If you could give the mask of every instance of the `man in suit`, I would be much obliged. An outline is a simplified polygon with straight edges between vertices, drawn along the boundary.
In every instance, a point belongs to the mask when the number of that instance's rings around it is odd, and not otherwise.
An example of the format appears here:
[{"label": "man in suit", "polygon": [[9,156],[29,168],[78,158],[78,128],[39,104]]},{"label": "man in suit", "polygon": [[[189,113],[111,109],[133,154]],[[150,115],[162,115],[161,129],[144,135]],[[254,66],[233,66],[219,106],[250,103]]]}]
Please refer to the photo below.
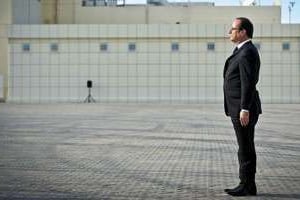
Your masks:
[{"label": "man in suit", "polygon": [[225,192],[233,196],[241,196],[256,195],[257,192],[255,180],[256,166],[256,154],[254,142],[254,138],[255,126],[261,113],[261,105],[259,95],[256,86],[259,78],[260,60],[258,52],[256,48],[252,43],[251,39],[253,35],[253,25],[249,19],[242,17],[240,17],[235,19],[229,32],[230,40],[237,45],[232,55],[226,60],[223,73],[224,83],[223,87],[224,95],[224,106],[226,115],[230,117],[233,125],[237,140],[238,146],[239,174],[240,182],[237,187],[230,189],[225,189]]}]

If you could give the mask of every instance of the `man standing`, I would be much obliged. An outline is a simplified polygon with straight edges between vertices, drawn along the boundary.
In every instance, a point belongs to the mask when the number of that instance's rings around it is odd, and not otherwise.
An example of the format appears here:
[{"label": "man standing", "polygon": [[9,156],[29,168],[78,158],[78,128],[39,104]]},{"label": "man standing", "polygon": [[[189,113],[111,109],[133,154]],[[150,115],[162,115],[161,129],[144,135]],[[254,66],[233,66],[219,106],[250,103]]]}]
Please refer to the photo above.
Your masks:
[{"label": "man standing", "polygon": [[237,139],[238,147],[239,173],[240,182],[238,186],[232,189],[225,189],[225,192],[233,196],[241,196],[256,195],[257,192],[255,180],[256,166],[256,154],[254,142],[254,138],[255,126],[261,113],[261,104],[258,92],[255,88],[259,78],[260,60],[258,52],[256,48],[252,43],[251,39],[253,35],[253,25],[249,19],[242,17],[240,17],[235,19],[229,32],[230,40],[237,45],[233,53],[226,61],[223,74],[224,82],[223,88],[224,92],[224,106],[226,115],[230,116]]}]

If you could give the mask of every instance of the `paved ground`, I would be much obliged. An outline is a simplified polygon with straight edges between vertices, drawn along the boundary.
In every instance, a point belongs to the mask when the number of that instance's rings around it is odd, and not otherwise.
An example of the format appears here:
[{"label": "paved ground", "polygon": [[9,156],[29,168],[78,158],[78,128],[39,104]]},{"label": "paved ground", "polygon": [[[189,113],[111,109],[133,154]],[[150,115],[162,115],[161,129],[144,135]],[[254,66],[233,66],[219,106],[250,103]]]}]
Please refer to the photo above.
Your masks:
[{"label": "paved ground", "polygon": [[[224,116],[222,105],[149,105],[141,104],[137,105],[117,104],[42,104],[36,105],[0,104],[0,199],[143,199],[178,199],[182,200],[193,199],[232,199],[223,193],[223,188],[234,186],[238,183],[236,147],[235,137],[229,119]],[[300,105],[264,105],[264,112],[257,127],[256,140],[258,163],[257,181],[259,196],[237,199],[300,199],[300,133],[299,129]]]}]

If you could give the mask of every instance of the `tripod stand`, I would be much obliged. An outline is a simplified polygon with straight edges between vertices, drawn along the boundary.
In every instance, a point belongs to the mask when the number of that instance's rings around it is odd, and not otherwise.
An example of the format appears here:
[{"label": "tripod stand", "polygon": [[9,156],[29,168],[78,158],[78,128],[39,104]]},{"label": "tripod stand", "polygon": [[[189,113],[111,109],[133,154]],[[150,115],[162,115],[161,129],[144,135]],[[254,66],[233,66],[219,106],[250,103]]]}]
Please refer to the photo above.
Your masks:
[{"label": "tripod stand", "polygon": [[94,98],[92,97],[91,92],[91,88],[89,88],[88,96],[85,98],[84,103],[89,103],[94,102],[95,103],[96,102]]},{"label": "tripod stand", "polygon": [[89,80],[87,82],[88,94],[89,95],[85,98],[84,103],[89,103],[94,102],[95,103],[96,102],[94,98],[93,98],[91,94],[92,82],[93,81]]}]

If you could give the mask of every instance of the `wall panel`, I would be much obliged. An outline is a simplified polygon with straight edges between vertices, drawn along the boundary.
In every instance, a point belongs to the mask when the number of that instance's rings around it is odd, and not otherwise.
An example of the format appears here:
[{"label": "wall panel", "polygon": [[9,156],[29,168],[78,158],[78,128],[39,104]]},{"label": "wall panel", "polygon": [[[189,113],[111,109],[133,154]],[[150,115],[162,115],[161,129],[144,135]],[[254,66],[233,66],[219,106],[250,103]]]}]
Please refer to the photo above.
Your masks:
[{"label": "wall panel", "polygon": [[[82,102],[88,94],[86,80],[93,80],[92,96],[99,102],[158,102],[181,103],[223,103],[222,82],[222,76],[225,59],[231,54],[234,45],[219,32],[224,29],[225,25],[145,25],[141,26],[135,25],[53,25],[49,26],[45,25],[12,25],[10,32],[10,57],[9,94],[8,101],[17,102]],[[283,33],[288,32],[281,32],[282,26],[266,26],[263,37],[256,36],[261,46],[261,73],[259,87],[263,102],[276,103],[300,103],[300,79],[299,38],[290,38]],[[282,42],[292,41],[290,51],[282,51]],[[24,53],[21,46],[25,43],[30,43],[30,51]],[[136,51],[128,51],[128,43],[136,43]],[[215,50],[207,50],[207,42],[215,43]],[[53,42],[58,45],[58,52],[51,51],[50,46]],[[107,51],[100,51],[100,43],[106,43],[108,47]],[[179,50],[174,52],[171,47],[174,42],[179,44]],[[280,37],[272,37],[274,29],[280,32]],[[62,30],[71,30],[77,34],[66,32]],[[201,30],[201,36],[196,37]],[[143,34],[137,32],[142,30]],[[269,33],[270,37],[266,37]]]}]

